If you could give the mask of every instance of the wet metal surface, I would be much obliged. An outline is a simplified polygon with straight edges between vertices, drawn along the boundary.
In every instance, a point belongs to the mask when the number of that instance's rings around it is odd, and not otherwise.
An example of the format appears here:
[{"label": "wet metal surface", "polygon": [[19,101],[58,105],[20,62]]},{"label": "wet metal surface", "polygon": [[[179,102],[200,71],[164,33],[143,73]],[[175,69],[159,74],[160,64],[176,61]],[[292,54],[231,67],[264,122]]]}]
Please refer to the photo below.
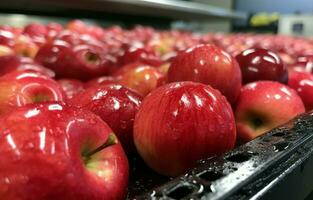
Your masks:
[{"label": "wet metal surface", "polygon": [[129,199],[229,199],[233,200],[246,199],[303,199],[313,191],[313,113],[308,113],[297,118],[281,127],[279,127],[258,138],[227,153],[222,156],[199,161],[199,165],[194,169],[182,176],[171,180],[168,178],[157,175],[146,167],[140,159],[134,158],[131,162],[133,172],[129,192]]}]

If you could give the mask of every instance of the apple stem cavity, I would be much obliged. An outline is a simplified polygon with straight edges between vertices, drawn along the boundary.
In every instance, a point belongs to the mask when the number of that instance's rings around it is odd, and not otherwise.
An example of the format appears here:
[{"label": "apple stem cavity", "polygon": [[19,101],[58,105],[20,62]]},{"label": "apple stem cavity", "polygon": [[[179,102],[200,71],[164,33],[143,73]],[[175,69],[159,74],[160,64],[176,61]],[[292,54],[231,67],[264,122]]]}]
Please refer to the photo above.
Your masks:
[{"label": "apple stem cavity", "polygon": [[259,127],[263,125],[263,123],[264,123],[262,119],[257,117],[255,117],[251,119],[251,122],[254,128],[254,129],[258,129]]},{"label": "apple stem cavity", "polygon": [[95,53],[91,52],[87,52],[85,55],[86,61],[89,63],[94,64],[98,64],[100,59],[98,55]]},{"label": "apple stem cavity", "polygon": [[105,143],[93,150],[88,152],[83,152],[82,155],[84,159],[85,163],[87,163],[91,157],[91,156],[104,149],[105,148],[118,143],[118,141],[115,135],[116,134],[111,133]]},{"label": "apple stem cavity", "polygon": [[40,94],[39,95],[35,95],[32,99],[32,102],[35,103],[49,101],[50,99],[50,97],[46,95]]}]

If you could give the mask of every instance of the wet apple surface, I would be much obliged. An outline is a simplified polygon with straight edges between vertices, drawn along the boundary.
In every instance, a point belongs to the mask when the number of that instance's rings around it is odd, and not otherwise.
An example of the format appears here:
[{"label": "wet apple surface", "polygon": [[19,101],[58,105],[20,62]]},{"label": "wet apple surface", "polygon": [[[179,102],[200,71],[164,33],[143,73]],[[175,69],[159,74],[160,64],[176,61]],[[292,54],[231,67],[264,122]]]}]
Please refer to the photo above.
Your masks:
[{"label": "wet apple surface", "polygon": [[107,123],[110,126],[121,142],[126,153],[131,154],[135,152],[135,147],[133,141],[133,125],[135,116],[139,109],[142,100],[142,96],[135,92],[121,85],[117,84],[109,84],[105,85],[98,85],[89,88],[84,91],[77,94],[70,100],[69,99],[69,104],[80,108],[87,109],[101,117],[101,119]]},{"label": "wet apple surface", "polygon": [[245,142],[249,141],[261,135],[277,126],[286,122],[298,115],[305,112],[304,104],[296,91],[289,87],[278,82],[270,81],[257,81],[245,85],[242,89],[236,105],[235,112],[238,140]]},{"label": "wet apple surface", "polygon": [[234,147],[236,136],[235,122],[232,110],[226,99],[216,90],[209,86],[200,83],[188,82],[181,82],[177,83],[172,83],[158,88],[148,95],[144,100],[135,119],[134,130],[134,141],[138,151],[148,165],[159,173],[165,175],[172,176],[176,176],[195,166],[197,160],[209,156],[213,156],[228,151]]},{"label": "wet apple surface", "polygon": [[31,103],[53,101],[66,101],[66,96],[64,92],[60,86],[56,81],[49,77],[44,75],[37,72],[25,71],[14,71],[1,77],[0,78],[0,90],[2,91],[0,96],[0,113],[3,114],[9,111],[14,109],[16,107],[20,107]]},{"label": "wet apple surface", "polygon": [[181,81],[193,81],[211,85],[214,88],[220,90],[223,95],[226,96],[229,102],[234,103],[239,95],[241,86],[241,72],[237,61],[233,58],[226,52],[220,48],[214,45],[198,45],[179,53],[172,61],[170,67],[168,71],[168,79],[170,82]]},{"label": "wet apple surface", "polygon": [[[308,38],[264,34],[238,33],[234,34],[218,33],[197,34],[179,30],[157,30],[151,27],[137,25],[131,29],[124,29],[120,26],[102,27],[95,24],[91,25],[79,20],[72,20],[64,26],[57,23],[40,24],[35,22],[24,27],[0,26],[0,151],[0,199],[11,200],[74,199],[80,200],[115,199],[131,198],[168,181],[196,166],[200,159],[215,156],[232,150],[236,145],[250,141],[302,113],[312,109],[312,70],[313,40]],[[167,191],[171,197],[179,198],[180,194],[193,189],[185,185],[186,191],[174,193]],[[289,144],[279,143],[274,145],[276,151],[283,149]],[[235,162],[237,157],[226,158]]]},{"label": "wet apple surface", "polygon": [[132,89],[136,91],[143,96],[145,96],[158,87],[164,84],[165,82],[165,77],[157,68],[146,65],[139,63],[134,63],[125,66],[119,70],[114,73],[114,77],[117,82],[118,83],[124,86]]},{"label": "wet apple surface", "polygon": [[302,72],[292,71],[294,72],[290,72],[288,85],[292,88],[297,91],[297,92],[301,98],[305,106],[307,111],[309,111],[313,109],[313,75],[310,73],[306,72]]},{"label": "wet apple surface", "polygon": [[[17,109],[5,115],[0,121],[1,126],[0,135],[0,151],[4,153],[0,160],[0,192],[1,198],[8,199],[123,199],[125,197],[128,180],[128,164],[127,159],[121,146],[109,126],[98,117],[90,112],[84,110],[72,108],[60,103],[47,103],[45,104],[36,104]],[[25,134],[25,130],[28,130],[28,134]]]},{"label": "wet apple surface", "polygon": [[247,83],[252,82],[260,80],[269,80],[276,81],[284,83],[287,83],[288,79],[288,72],[286,66],[278,55],[270,50],[257,48],[251,48],[245,50],[236,56],[236,59],[241,67],[243,83]]}]

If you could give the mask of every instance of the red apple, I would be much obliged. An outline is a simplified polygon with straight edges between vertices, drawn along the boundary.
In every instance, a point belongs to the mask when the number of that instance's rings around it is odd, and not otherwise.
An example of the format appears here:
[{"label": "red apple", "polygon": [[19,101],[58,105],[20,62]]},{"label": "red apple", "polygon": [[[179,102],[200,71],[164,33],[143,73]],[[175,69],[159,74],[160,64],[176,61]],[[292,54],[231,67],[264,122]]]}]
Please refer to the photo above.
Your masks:
[{"label": "red apple", "polygon": [[306,72],[312,73],[313,71],[313,55],[308,55],[304,56],[301,56],[297,57],[296,61],[292,64],[289,65],[289,71],[293,71]]},{"label": "red apple", "polygon": [[284,83],[288,83],[288,72],[286,67],[281,59],[277,54],[272,51],[265,49],[255,48],[251,48],[243,51],[235,57],[241,67],[243,83],[247,83],[256,81],[261,80],[267,80],[276,81]]},{"label": "red apple", "polygon": [[0,113],[1,115],[13,109],[27,104],[36,102],[55,101],[65,101],[66,99],[64,92],[58,83],[54,80],[48,77],[38,73],[33,72],[15,71],[5,75],[0,78]]},{"label": "red apple", "polygon": [[55,73],[51,70],[42,66],[37,63],[32,59],[27,57],[22,57],[15,55],[9,55],[7,56],[0,56],[0,67],[1,65],[0,72],[0,76],[2,76],[7,73],[17,70],[18,71],[31,71],[41,73],[50,77],[54,77],[55,75]]},{"label": "red apple", "polygon": [[114,76],[119,84],[130,88],[136,91],[143,96],[145,96],[153,90],[159,86],[164,84],[165,80],[165,77],[157,68],[142,64],[138,63],[133,63],[123,67],[114,74]]},{"label": "red apple", "polygon": [[0,45],[8,46],[8,47],[12,48],[15,44],[16,37],[12,31],[10,30],[1,30],[0,28]]},{"label": "red apple", "polygon": [[289,73],[289,77],[288,86],[292,88],[297,91],[298,94],[301,98],[305,106],[307,111],[312,110],[313,108],[313,76],[311,73],[305,72],[300,72],[294,71]]},{"label": "red apple", "polygon": [[171,65],[168,72],[168,82],[183,81],[193,81],[211,85],[214,88],[220,90],[223,95],[227,97],[228,101],[231,103],[235,102],[240,92],[241,84],[241,72],[237,61],[233,58],[227,53],[218,47],[210,44],[205,45],[198,45],[181,52],[172,60]]},{"label": "red apple", "polygon": [[28,57],[34,58],[35,57],[37,53],[39,48],[37,44],[32,41],[32,39],[24,35],[21,35],[16,38],[15,45],[12,47],[16,54],[23,56]]},{"label": "red apple", "polygon": [[34,104],[19,108],[7,114],[0,119],[0,152],[2,152],[0,159],[0,193],[1,199],[10,200],[20,200],[65,199],[69,200],[86,199],[100,200],[107,199],[121,199],[125,198],[128,179],[128,164],[127,159],[117,139],[110,128],[97,116],[88,111],[74,108],[58,103],[47,103],[43,104]]},{"label": "red apple", "polygon": [[69,102],[69,104],[82,108],[87,109],[98,115],[103,120],[110,126],[121,142],[125,152],[129,154],[135,151],[133,140],[133,122],[136,114],[139,108],[142,98],[139,94],[118,84],[109,84],[107,85],[100,85],[91,87],[80,93],[74,96]]},{"label": "red apple", "polygon": [[60,32],[55,38],[57,40],[59,40],[67,42],[69,44],[73,45],[77,45],[81,43],[81,35],[79,33],[68,30],[64,30]]},{"label": "red apple", "polygon": [[151,92],[143,101],[135,119],[134,128],[134,142],[139,153],[147,164],[158,173],[169,176],[176,176],[195,166],[197,160],[215,155],[231,150],[234,146],[236,138],[236,131],[233,113],[230,105],[222,94],[208,85],[192,82],[177,82],[162,86]]},{"label": "red apple", "polygon": [[251,140],[280,125],[290,120],[299,114],[305,112],[305,108],[301,99],[295,91],[287,86],[278,82],[268,81],[258,81],[260,82],[255,82],[245,85],[242,89],[236,105],[235,112],[237,131],[239,141],[246,142]]},{"label": "red apple", "polygon": [[105,31],[99,26],[93,25],[91,25],[87,27],[87,31],[89,35],[91,35],[96,38],[98,39],[102,39],[104,37],[105,33]]},{"label": "red apple", "polygon": [[116,78],[115,78],[111,76],[100,76],[102,77],[98,77],[89,81],[85,83],[84,87],[87,88],[98,85],[102,84],[100,85],[115,83],[117,82]]},{"label": "red apple", "polygon": [[157,56],[156,56],[155,52],[151,50],[149,51],[143,48],[134,47],[131,47],[127,48],[124,54],[119,59],[118,57],[118,62],[120,66],[126,65],[131,63],[138,62],[152,66],[158,67],[159,66],[163,64],[163,61]]},{"label": "red apple", "polygon": [[47,27],[45,25],[38,23],[32,23],[28,24],[28,25],[24,27],[23,34],[27,35],[32,38],[35,37],[44,37],[42,38],[46,37],[46,36],[48,32]]},{"label": "red apple", "polygon": [[66,26],[67,29],[71,31],[76,32],[80,34],[88,33],[87,32],[87,27],[88,27],[83,21],[79,20],[73,20],[69,22],[68,23]]},{"label": "red apple", "polygon": [[14,53],[14,51],[9,47],[2,45],[0,45],[0,57],[9,55],[13,55]]},{"label": "red apple", "polygon": [[70,44],[62,40],[53,40],[48,42],[47,42],[42,46],[39,49],[35,58],[36,62],[37,62],[48,68],[53,69],[56,64],[57,60],[59,60],[60,54],[64,49],[70,48]]},{"label": "red apple", "polygon": [[46,27],[48,31],[48,34],[52,32],[59,33],[63,30],[63,28],[61,24],[53,22],[51,22],[47,24]]},{"label": "red apple", "polygon": [[64,91],[68,99],[72,98],[74,95],[80,92],[84,91],[84,83],[76,79],[60,79],[56,81],[60,84],[60,85]]},{"label": "red apple", "polygon": [[21,71],[32,71],[37,72],[50,77],[53,78],[55,77],[55,73],[52,70],[45,67],[44,67],[32,59],[33,58],[27,57],[20,57],[20,63],[16,70]]},{"label": "red apple", "polygon": [[[296,62],[295,60],[295,64],[299,65],[300,66],[312,65],[311,66],[313,65],[313,55],[303,55],[305,56],[301,56],[297,57]],[[313,68],[312,66],[311,68]]]},{"label": "red apple", "polygon": [[76,78],[76,79],[87,80],[99,76],[107,75],[111,64],[111,61],[107,57],[105,53],[100,49],[96,47],[89,45],[77,45],[71,49],[67,49],[61,52],[59,60],[57,60],[54,70],[59,77]]}]

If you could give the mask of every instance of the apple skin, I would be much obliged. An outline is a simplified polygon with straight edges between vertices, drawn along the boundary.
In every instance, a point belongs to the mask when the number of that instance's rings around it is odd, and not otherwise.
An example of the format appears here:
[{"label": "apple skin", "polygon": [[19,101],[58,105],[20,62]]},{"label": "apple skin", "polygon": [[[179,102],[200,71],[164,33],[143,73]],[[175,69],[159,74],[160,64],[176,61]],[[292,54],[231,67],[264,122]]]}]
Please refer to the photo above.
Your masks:
[{"label": "apple skin", "polygon": [[107,75],[112,64],[111,57],[107,53],[105,49],[97,45],[89,44],[76,44],[74,45],[62,40],[55,40],[55,41],[47,43],[40,48],[38,53],[35,58],[36,61],[40,63],[44,66],[53,70],[56,74],[56,78],[72,78],[82,80],[88,80],[100,76]]},{"label": "apple skin", "polygon": [[56,35],[56,34],[61,32],[63,29],[62,25],[58,23],[52,22],[51,22],[46,25],[46,26],[48,33],[48,35],[52,33],[52,35]]},{"label": "apple skin", "polygon": [[87,27],[87,30],[88,34],[100,40],[101,38],[102,40],[105,34],[105,32],[102,27],[95,25],[91,25]]},{"label": "apple skin", "polygon": [[39,48],[39,49],[35,57],[35,61],[39,63],[48,68],[53,69],[56,64],[57,60],[59,60],[60,54],[64,49],[70,48],[70,44],[68,42],[61,40],[53,40],[47,42]]},{"label": "apple skin", "polygon": [[172,61],[170,67],[168,71],[168,82],[185,81],[192,81],[210,85],[214,88],[220,90],[222,94],[226,97],[231,104],[235,102],[240,92],[241,84],[241,72],[237,61],[233,58],[227,53],[215,45],[208,44],[206,45],[198,45],[185,50],[178,53],[178,54]]},{"label": "apple skin", "polygon": [[2,76],[10,72],[15,71],[31,71],[41,73],[48,76],[52,78],[55,76],[55,73],[51,70],[42,66],[37,63],[32,59],[27,57],[22,57],[15,55],[9,55],[5,56],[0,56],[0,67],[1,65],[0,72],[0,76]]},{"label": "apple skin", "polygon": [[121,142],[124,149],[127,154],[135,153],[135,147],[133,141],[133,125],[135,116],[139,109],[142,99],[142,97],[134,91],[120,85],[116,84],[107,84],[105,85],[100,85],[88,88],[83,92],[79,93],[69,100],[69,104],[85,109],[89,110],[97,115],[110,126]]},{"label": "apple skin", "polygon": [[312,73],[313,71],[313,55],[306,55],[304,56],[298,56],[295,61],[295,62],[289,65],[289,72],[294,71],[305,72]]},{"label": "apple skin", "polygon": [[52,102],[53,103],[33,104],[19,108],[7,114],[0,119],[0,150],[3,154],[0,159],[0,197],[7,200],[47,200],[60,199],[75,200],[79,199],[84,200],[106,200],[125,199],[128,179],[128,162],[125,154],[121,146],[109,126],[98,117],[89,111],[73,108],[60,103]]},{"label": "apple skin", "polygon": [[14,51],[9,47],[2,45],[0,45],[0,57],[9,55],[13,55],[14,53]]},{"label": "apple skin", "polygon": [[16,108],[16,107],[20,107],[30,103],[50,101],[66,101],[66,96],[64,92],[58,83],[54,80],[46,76],[39,73],[26,71],[14,71],[5,75],[0,78],[0,116],[7,112]]},{"label": "apple skin", "polygon": [[75,19],[77,20],[73,20],[67,23],[66,28],[71,31],[76,32],[80,34],[88,33],[87,32],[87,26],[84,21],[79,20]]},{"label": "apple skin", "polygon": [[210,86],[194,82],[177,82],[165,85],[158,88],[145,97],[135,118],[134,127],[134,140],[137,150],[146,163],[153,169],[160,174],[168,176],[176,176],[195,166],[197,160],[223,153],[233,148],[236,140],[236,130],[234,117],[231,106],[223,95],[219,91],[214,89]]},{"label": "apple skin", "polygon": [[74,95],[80,92],[84,91],[84,83],[76,79],[60,79],[56,81],[60,84],[60,85],[65,93],[68,99],[72,98]]},{"label": "apple skin", "polygon": [[48,33],[47,27],[45,25],[38,23],[32,23],[28,24],[28,25],[24,27],[23,34],[27,35],[32,38],[35,37],[46,37],[46,36]]},{"label": "apple skin", "polygon": [[113,74],[118,83],[124,86],[132,89],[136,91],[143,96],[145,96],[156,88],[164,84],[166,79],[164,74],[160,72],[158,68],[143,64],[139,63],[132,63],[121,68]]},{"label": "apple skin", "polygon": [[283,83],[288,83],[288,71],[286,66],[281,59],[278,54],[272,51],[266,49],[256,48],[250,48],[243,51],[236,56],[236,59],[239,64],[241,68],[243,83],[247,83],[256,81],[261,80],[266,80],[277,81]]},{"label": "apple skin", "polygon": [[139,62],[148,65],[152,66],[157,67],[163,64],[163,62],[156,54],[153,50],[150,50],[150,51],[144,48],[130,47],[128,47],[122,56],[118,58],[118,64],[122,66],[125,65],[136,62]]},{"label": "apple skin", "polygon": [[[21,36],[17,36],[15,40],[15,45],[12,47],[16,54],[23,56],[28,57],[34,58],[35,57],[37,53],[39,48],[37,44],[29,37],[25,35],[19,35]],[[40,43],[42,43],[41,41]]]},{"label": "apple skin", "polygon": [[305,106],[307,112],[313,109],[313,76],[311,73],[305,72],[301,72],[293,71],[289,73],[289,77],[288,86],[292,88],[297,91],[298,94],[301,98]]},{"label": "apple skin", "polygon": [[242,89],[236,105],[235,112],[237,130],[238,140],[240,142],[247,142],[284,123],[285,123],[301,113],[305,112],[305,108],[301,99],[298,95],[296,91],[281,83],[272,81],[257,81],[245,85]]},{"label": "apple skin", "polygon": [[313,67],[313,55],[305,55],[303,56],[298,56],[296,59],[295,64],[299,65],[300,66],[312,65],[311,66],[312,69]]},{"label": "apple skin", "polygon": [[60,54],[60,56],[55,65],[53,69],[56,73],[56,76],[62,78],[73,78],[83,80],[88,80],[92,78],[100,76],[107,75],[111,64],[109,60],[106,59],[105,51],[100,48],[100,49],[91,45],[79,45],[63,50]]},{"label": "apple skin", "polygon": [[10,30],[1,30],[0,28],[0,44],[6,46],[10,47],[11,48],[15,45],[16,41],[15,42],[16,38],[16,35]]},{"label": "apple skin", "polygon": [[116,78],[111,76],[102,76],[100,77],[99,77],[92,79],[88,81],[84,84],[84,88],[87,88],[98,85],[102,84],[100,85],[115,83],[117,82]]}]

